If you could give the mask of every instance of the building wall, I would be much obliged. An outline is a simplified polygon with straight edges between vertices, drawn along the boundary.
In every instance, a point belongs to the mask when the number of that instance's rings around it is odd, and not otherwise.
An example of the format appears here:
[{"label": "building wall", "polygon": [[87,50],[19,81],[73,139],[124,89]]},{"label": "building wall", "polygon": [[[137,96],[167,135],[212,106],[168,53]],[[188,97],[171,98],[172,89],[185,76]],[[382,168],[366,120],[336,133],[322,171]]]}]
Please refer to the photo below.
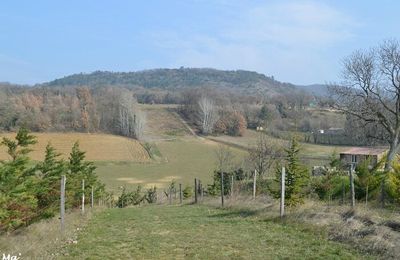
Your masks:
[{"label": "building wall", "polygon": [[[370,165],[374,167],[377,164],[378,160],[378,155],[355,155],[353,156],[356,156],[356,160],[357,164],[361,163],[369,157],[371,158],[371,162]],[[352,157],[353,155],[349,154],[340,154],[340,159],[344,165],[349,165],[351,162],[352,164]]]}]

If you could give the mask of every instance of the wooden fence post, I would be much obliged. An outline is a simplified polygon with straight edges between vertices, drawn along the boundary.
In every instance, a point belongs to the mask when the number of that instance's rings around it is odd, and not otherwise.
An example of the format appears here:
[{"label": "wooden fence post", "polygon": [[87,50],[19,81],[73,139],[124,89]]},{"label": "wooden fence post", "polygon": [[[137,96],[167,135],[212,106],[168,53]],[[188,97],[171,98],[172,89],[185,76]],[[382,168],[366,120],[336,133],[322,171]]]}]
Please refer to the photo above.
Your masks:
[{"label": "wooden fence post", "polygon": [[82,214],[84,214],[85,208],[85,181],[83,178],[82,183],[82,209],[81,207],[82,211]]},{"label": "wooden fence post", "polygon": [[65,175],[62,175],[61,178],[61,182],[60,199],[60,221],[61,232],[62,236],[64,234],[65,226],[65,191],[66,179]]},{"label": "wooden fence post", "polygon": [[199,186],[200,192],[200,198],[202,202],[203,200],[203,194],[204,196],[203,191],[203,184],[200,184],[200,188]]},{"label": "wooden fence post", "polygon": [[170,186],[169,191],[169,197],[168,195],[169,199],[169,203],[171,206],[172,202],[172,189]]},{"label": "wooden fence post", "polygon": [[381,182],[381,194],[380,199],[381,207],[384,208],[385,206],[385,182],[384,177]]},{"label": "wooden fence post", "polygon": [[92,185],[91,190],[91,208],[95,207],[94,206],[94,189]]},{"label": "wooden fence post", "polygon": [[253,179],[253,199],[257,198],[256,197],[256,182],[257,170],[254,170]]},{"label": "wooden fence post", "polygon": [[195,197],[195,201],[196,205],[198,201],[197,192],[197,178],[194,179],[195,185],[194,189],[195,195],[194,193]]},{"label": "wooden fence post", "polygon": [[354,208],[355,206],[355,198],[354,181],[353,170],[353,166],[354,165],[350,164],[350,172],[349,170],[350,184],[351,200],[351,207]]},{"label": "wooden fence post", "polygon": [[178,199],[177,198],[177,191],[175,186],[174,188],[174,200]]},{"label": "wooden fence post", "polygon": [[344,205],[345,190],[344,184],[344,180],[342,180],[342,196],[340,200],[340,204]]},{"label": "wooden fence post", "polygon": [[179,184],[179,192],[180,204],[182,204],[182,184]]},{"label": "wooden fence post", "polygon": [[285,205],[285,167],[282,167],[281,178],[281,191],[280,208],[280,217],[282,218],[284,217]]},{"label": "wooden fence post", "polygon": [[221,204],[223,208],[224,206],[224,178],[222,170],[220,174],[221,190]]},{"label": "wooden fence post", "polygon": [[201,184],[202,186],[201,180],[198,180],[197,188],[197,192],[199,196],[200,194],[200,198],[199,201],[201,202],[202,199],[200,190],[201,188]]},{"label": "wooden fence post", "polygon": [[234,183],[234,177],[232,174],[231,179],[231,188],[230,195],[232,196],[233,195]]}]

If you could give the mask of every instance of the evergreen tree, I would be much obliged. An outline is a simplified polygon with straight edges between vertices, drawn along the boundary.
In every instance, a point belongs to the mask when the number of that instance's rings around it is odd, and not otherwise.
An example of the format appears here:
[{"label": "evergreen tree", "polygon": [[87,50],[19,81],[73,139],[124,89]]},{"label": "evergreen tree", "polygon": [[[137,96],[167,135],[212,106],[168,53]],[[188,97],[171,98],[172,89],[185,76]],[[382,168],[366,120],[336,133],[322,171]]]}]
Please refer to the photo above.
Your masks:
[{"label": "evergreen tree", "polygon": [[325,167],[319,171],[320,176],[315,176],[312,178],[311,185],[314,192],[318,195],[320,199],[327,199],[329,200],[341,197],[343,193],[343,185],[346,192],[349,187],[349,182],[348,177],[342,169],[340,159],[336,150],[334,150],[330,157],[329,167]]},{"label": "evergreen tree", "polygon": [[104,191],[104,185],[99,182],[95,173],[96,168],[92,162],[85,161],[85,152],[80,150],[78,141],[77,143],[76,141],[72,148],[69,158],[68,167],[69,171],[67,177],[67,182],[66,189],[67,195],[75,199],[71,200],[72,206],[76,206],[80,205],[81,198],[82,194],[82,180],[85,180],[85,196],[88,197],[91,191],[92,186],[95,190],[96,195]]},{"label": "evergreen tree", "polygon": [[60,190],[60,183],[61,175],[65,174],[66,170],[65,161],[59,158],[61,154],[56,152],[55,148],[49,143],[46,147],[45,158],[43,162],[39,163],[36,167],[38,171],[38,176],[40,179],[40,185],[38,186],[37,195],[39,210],[41,210],[43,215],[47,217],[52,217],[58,208],[59,204]]},{"label": "evergreen tree", "polygon": [[29,159],[27,155],[32,150],[28,147],[36,142],[35,137],[29,134],[29,133],[26,129],[20,128],[14,141],[8,138],[3,138],[1,144],[6,146],[8,153],[12,159],[11,161],[2,161],[0,164],[0,231],[14,229],[20,226],[29,224],[37,215],[37,201],[35,192],[36,192],[35,188],[37,184],[37,179],[35,175],[35,169],[29,166]]},{"label": "evergreen tree", "polygon": [[334,169],[339,170],[340,167],[341,169],[341,163],[337,150],[335,149],[330,156],[330,160],[329,165],[331,169]]},{"label": "evergreen tree", "polygon": [[[304,202],[304,197],[306,193],[306,188],[308,187],[310,176],[308,169],[300,162],[299,158],[300,148],[299,144],[295,138],[292,138],[289,148],[285,150],[286,154],[285,177],[285,201],[286,205],[291,206],[295,206]],[[279,184],[281,179],[281,167],[277,167],[275,183]],[[276,188],[272,188],[271,190],[274,195],[278,198],[280,197],[280,191]],[[280,185],[275,186],[277,187]]]},{"label": "evergreen tree", "polygon": [[[1,145],[5,145],[11,159],[7,161],[0,161],[0,232],[13,230],[17,228],[31,223],[36,220],[53,216],[59,210],[60,184],[61,174],[67,175],[67,192],[66,197],[69,205],[76,206],[80,205],[80,199],[82,194],[81,183],[82,179],[85,179],[87,196],[89,197],[92,186],[94,189],[96,197],[104,193],[104,185],[99,182],[95,174],[95,167],[92,162],[85,162],[85,153],[81,151],[77,142],[74,146],[70,155],[70,159],[68,163],[58,157],[61,155],[49,144],[47,145],[44,160],[36,165],[30,161],[28,155],[31,150],[31,145],[35,144],[36,140],[34,136],[29,134],[28,130],[20,128],[14,140],[7,138],[3,138]],[[138,199],[133,196],[132,199]],[[67,174],[68,168],[70,173]]]},{"label": "evergreen tree", "polygon": [[384,165],[384,161],[383,160],[379,162],[373,167],[371,167],[371,160],[372,159],[368,158],[357,165],[355,171],[356,177],[354,182],[355,186],[355,195],[358,200],[364,198],[366,203],[367,203],[369,197],[376,195],[379,191],[382,175],[379,169],[382,169]]}]

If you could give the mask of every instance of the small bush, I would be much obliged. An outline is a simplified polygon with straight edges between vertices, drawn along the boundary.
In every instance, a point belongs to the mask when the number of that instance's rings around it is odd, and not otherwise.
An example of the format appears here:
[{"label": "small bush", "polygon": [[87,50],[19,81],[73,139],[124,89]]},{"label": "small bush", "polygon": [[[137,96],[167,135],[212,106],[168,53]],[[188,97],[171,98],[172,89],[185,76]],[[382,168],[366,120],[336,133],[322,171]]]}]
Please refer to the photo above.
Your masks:
[{"label": "small bush", "polygon": [[183,191],[183,198],[186,199],[191,198],[193,195],[193,188],[189,186],[187,186]]},{"label": "small bush", "polygon": [[151,204],[152,203],[156,203],[157,201],[157,190],[155,185],[154,187],[147,190],[146,192],[145,199],[147,202]]},{"label": "small bush", "polygon": [[145,198],[145,196],[143,196],[141,191],[142,189],[140,185],[139,185],[136,190],[131,192],[127,192],[125,187],[124,186],[122,192],[117,201],[117,207],[121,208],[126,207],[132,205],[139,205]]}]

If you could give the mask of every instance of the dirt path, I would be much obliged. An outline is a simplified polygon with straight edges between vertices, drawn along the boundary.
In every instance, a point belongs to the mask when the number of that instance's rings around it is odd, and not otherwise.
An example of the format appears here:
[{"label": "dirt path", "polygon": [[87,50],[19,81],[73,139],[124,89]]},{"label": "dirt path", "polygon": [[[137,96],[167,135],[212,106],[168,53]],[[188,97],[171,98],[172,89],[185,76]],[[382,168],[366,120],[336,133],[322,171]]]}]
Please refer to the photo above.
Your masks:
[{"label": "dirt path", "polygon": [[191,126],[176,112],[172,112],[176,117],[186,128],[193,136],[199,138],[200,140],[204,140],[204,138],[200,136],[198,136]]}]

